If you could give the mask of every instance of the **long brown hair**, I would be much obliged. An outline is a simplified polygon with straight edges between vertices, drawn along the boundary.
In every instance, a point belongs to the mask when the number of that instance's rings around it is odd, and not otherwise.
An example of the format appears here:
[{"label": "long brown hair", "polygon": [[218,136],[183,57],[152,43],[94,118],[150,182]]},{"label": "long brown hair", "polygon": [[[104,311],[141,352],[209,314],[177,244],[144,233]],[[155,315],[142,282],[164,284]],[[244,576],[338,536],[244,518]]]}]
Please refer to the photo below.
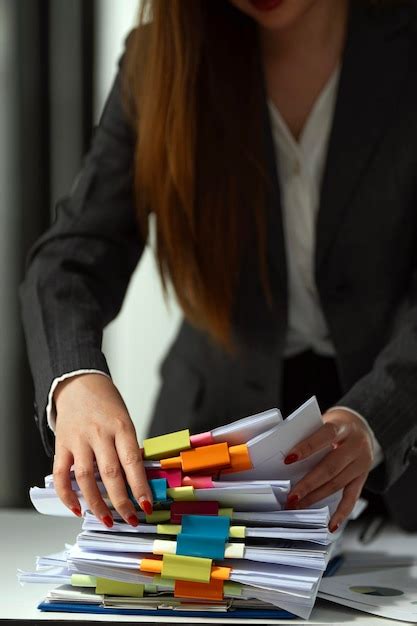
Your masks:
[{"label": "long brown hair", "polygon": [[157,258],[164,288],[170,279],[186,317],[226,347],[231,348],[235,298],[241,276],[243,257],[250,252],[256,256],[266,297],[269,293],[265,254],[265,196],[266,180],[262,165],[262,120],[263,106],[261,68],[259,60],[257,30],[253,21],[224,0],[145,0],[142,9],[142,22],[151,14],[151,23],[142,24],[130,38],[124,68],[124,83],[129,101],[129,109],[137,135],[135,154],[135,185],[138,216],[144,235],[148,236],[148,218],[151,211],[156,216]]}]

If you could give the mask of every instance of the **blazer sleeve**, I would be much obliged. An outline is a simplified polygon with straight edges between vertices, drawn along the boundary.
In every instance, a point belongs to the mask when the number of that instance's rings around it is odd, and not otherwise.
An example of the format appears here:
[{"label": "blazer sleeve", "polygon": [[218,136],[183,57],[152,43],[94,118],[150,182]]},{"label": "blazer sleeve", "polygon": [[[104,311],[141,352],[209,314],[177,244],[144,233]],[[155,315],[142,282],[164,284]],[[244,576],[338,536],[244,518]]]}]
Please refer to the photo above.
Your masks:
[{"label": "blazer sleeve", "polygon": [[345,394],[340,403],[358,412],[366,418],[383,450],[385,460],[370,473],[366,485],[370,490],[379,493],[386,491],[406,470],[417,451],[417,270],[415,270],[405,299],[400,305],[392,334],[389,341],[376,359],[372,370],[362,378]]},{"label": "blazer sleeve", "polygon": [[119,312],[131,276],[140,258],[145,243],[140,236],[135,215],[133,185],[134,133],[129,124],[122,100],[121,85],[123,58],[99,123],[94,132],[91,147],[70,193],[57,203],[55,220],[50,228],[34,245],[28,254],[28,269],[20,290],[23,322],[35,391],[35,415],[47,453],[52,454],[53,439],[46,423],[46,408],[49,389],[54,379],[68,372],[83,369],[95,369],[109,374],[107,363],[101,349],[103,329]]}]

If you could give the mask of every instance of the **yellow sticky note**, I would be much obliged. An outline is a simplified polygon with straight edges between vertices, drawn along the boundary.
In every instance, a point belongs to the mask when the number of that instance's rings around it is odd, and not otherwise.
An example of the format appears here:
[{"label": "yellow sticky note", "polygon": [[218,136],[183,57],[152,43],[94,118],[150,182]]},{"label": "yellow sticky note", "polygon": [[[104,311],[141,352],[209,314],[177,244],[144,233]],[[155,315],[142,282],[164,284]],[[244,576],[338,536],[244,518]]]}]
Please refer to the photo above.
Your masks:
[{"label": "yellow sticky note", "polygon": [[96,593],[100,595],[122,596],[129,597],[134,597],[138,598],[143,597],[144,591],[144,584],[129,583],[112,580],[104,578],[97,578]]},{"label": "yellow sticky note", "polygon": [[170,589],[174,589],[175,583],[174,579],[163,578],[163,577],[159,575],[155,575],[153,578],[153,584],[157,586],[166,587]]},{"label": "yellow sticky note", "polygon": [[178,535],[181,531],[181,525],[169,524],[158,524],[157,527],[157,534],[170,535]]},{"label": "yellow sticky note", "polygon": [[145,459],[157,460],[169,457],[174,456],[183,450],[188,450],[191,446],[189,429],[179,431],[159,436],[146,439],[143,441],[144,455]]},{"label": "yellow sticky note", "polygon": [[149,515],[145,515],[146,522],[151,524],[169,521],[171,516],[171,514],[169,510],[155,510]]},{"label": "yellow sticky note", "polygon": [[232,538],[245,538],[246,536],[246,527],[244,526],[231,526],[229,530],[229,536]]},{"label": "yellow sticky note", "polygon": [[96,587],[96,577],[88,575],[82,574],[72,574],[71,577],[71,585],[75,587]]},{"label": "yellow sticky note", "polygon": [[163,556],[162,567],[162,578],[172,578],[178,580],[185,580],[197,582],[203,582],[207,583],[210,581],[211,573],[212,559],[188,556],[166,554]]},{"label": "yellow sticky note", "polygon": [[192,501],[196,500],[194,492],[194,487],[190,486],[181,486],[183,487],[167,488],[167,495],[175,501]]},{"label": "yellow sticky note", "polygon": [[235,596],[241,596],[242,592],[242,588],[241,584],[234,582],[229,581],[225,581],[224,583],[223,592],[226,597],[226,595]]}]

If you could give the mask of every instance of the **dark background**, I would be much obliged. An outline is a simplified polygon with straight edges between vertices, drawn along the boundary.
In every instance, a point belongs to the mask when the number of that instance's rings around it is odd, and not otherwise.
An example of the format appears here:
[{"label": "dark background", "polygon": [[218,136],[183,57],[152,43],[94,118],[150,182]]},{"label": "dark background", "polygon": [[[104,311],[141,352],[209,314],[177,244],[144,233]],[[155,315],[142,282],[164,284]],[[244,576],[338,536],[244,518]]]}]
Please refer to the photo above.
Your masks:
[{"label": "dark background", "polygon": [[0,185],[0,484],[0,506],[28,506],[28,488],[36,484],[41,485],[45,474],[50,473],[51,461],[45,456],[33,418],[33,387],[26,357],[23,333],[21,327],[17,288],[24,275],[25,259],[29,247],[53,219],[53,202],[69,189],[90,141],[93,119],[94,22],[95,10],[94,0],[0,0]]}]

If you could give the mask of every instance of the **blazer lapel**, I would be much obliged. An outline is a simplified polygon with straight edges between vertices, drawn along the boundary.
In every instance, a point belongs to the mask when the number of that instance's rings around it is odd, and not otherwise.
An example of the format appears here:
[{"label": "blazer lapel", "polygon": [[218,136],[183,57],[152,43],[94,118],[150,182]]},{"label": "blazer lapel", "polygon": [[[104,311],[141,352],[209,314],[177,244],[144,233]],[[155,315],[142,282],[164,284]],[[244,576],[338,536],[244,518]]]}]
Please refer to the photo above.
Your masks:
[{"label": "blazer lapel", "polygon": [[329,144],[326,164],[322,182],[320,207],[318,215],[316,237],[316,257],[315,261],[316,279],[341,226],[344,214],[364,172],[375,151],[400,93],[401,85],[407,73],[406,65],[408,38],[401,35],[403,27],[410,18],[409,14],[400,10],[378,14],[353,3],[341,73],[333,123]]}]

